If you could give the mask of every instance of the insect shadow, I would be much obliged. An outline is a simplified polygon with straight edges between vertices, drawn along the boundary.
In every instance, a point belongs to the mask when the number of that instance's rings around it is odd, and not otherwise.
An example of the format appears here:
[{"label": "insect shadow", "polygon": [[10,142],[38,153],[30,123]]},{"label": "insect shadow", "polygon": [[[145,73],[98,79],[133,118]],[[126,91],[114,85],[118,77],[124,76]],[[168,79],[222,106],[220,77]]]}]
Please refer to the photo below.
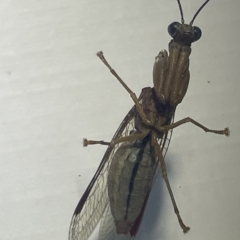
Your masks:
[{"label": "insect shadow", "polygon": [[[164,181],[162,181],[162,175],[160,170],[157,175],[151,191],[146,209],[143,220],[138,233],[136,237],[136,240],[141,240],[152,239],[152,237],[154,237],[154,233],[157,234],[158,239],[165,239],[166,235],[165,234],[164,228],[160,228],[162,229],[158,233],[156,229],[159,229],[163,222],[167,225],[166,221],[160,216],[163,216],[165,211],[166,211],[166,203],[169,202],[169,196],[164,192],[167,191]],[[176,177],[174,173],[176,157],[178,157],[174,154],[172,154],[169,151],[165,158],[168,171],[168,175],[170,179],[174,179]],[[150,234],[148,233],[152,233],[153,236],[148,235]]]}]

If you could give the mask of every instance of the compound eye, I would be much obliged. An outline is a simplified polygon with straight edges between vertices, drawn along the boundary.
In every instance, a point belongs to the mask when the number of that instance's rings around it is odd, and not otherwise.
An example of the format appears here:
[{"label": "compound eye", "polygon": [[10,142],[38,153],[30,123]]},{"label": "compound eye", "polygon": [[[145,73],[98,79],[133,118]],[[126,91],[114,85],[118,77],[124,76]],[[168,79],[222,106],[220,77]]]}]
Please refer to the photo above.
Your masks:
[{"label": "compound eye", "polygon": [[180,24],[179,22],[175,22],[171,23],[168,27],[168,31],[169,35],[173,38],[177,35],[178,29],[178,28]]},{"label": "compound eye", "polygon": [[201,38],[202,34],[202,33],[201,29],[197,27],[193,27],[194,31],[193,42],[197,41]]}]

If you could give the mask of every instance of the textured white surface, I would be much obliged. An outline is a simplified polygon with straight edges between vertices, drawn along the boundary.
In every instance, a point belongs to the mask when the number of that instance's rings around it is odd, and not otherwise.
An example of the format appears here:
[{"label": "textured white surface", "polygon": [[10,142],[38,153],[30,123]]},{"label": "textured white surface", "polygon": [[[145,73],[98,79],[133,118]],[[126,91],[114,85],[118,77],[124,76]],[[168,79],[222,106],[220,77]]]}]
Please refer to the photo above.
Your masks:
[{"label": "textured white surface", "polygon": [[[6,240],[33,240],[51,239],[66,240],[71,217],[75,207],[94,173],[105,150],[105,146],[82,147],[82,138],[109,140],[125,115],[133,104],[129,96],[95,55],[96,51],[103,50],[106,57],[134,92],[138,95],[144,86],[152,86],[152,69],[154,58],[161,49],[166,49],[170,38],[166,29],[171,22],[181,20],[176,0],[131,1],[67,0],[22,1],[1,1],[0,6],[0,210],[0,238]],[[195,24],[202,29],[203,37],[193,45],[190,65],[191,79],[186,97],[177,109],[176,120],[189,116],[211,128],[221,129],[227,126],[231,129],[231,138],[205,133],[190,124],[180,127],[174,131],[167,158],[170,182],[183,219],[192,229],[185,236],[179,227],[164,184],[161,178],[157,179],[137,240],[149,239],[208,240],[238,240],[240,236],[240,213],[239,209],[240,197],[239,185],[240,179],[240,111],[239,82],[240,30],[239,0],[226,1],[222,0],[211,0],[196,19]],[[186,22],[190,21],[193,15],[203,1],[182,0]]]}]

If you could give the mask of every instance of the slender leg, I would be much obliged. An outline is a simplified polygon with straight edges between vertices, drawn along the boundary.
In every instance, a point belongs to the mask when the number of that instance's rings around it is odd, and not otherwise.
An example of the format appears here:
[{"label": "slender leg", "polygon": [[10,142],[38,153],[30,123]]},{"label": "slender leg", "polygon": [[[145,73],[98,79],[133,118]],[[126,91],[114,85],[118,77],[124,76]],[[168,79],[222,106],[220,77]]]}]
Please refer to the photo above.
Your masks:
[{"label": "slender leg", "polygon": [[161,152],[160,147],[158,144],[156,139],[154,135],[152,138],[153,142],[153,145],[157,155],[160,162],[161,169],[162,171],[162,175],[165,181],[173,206],[175,214],[176,214],[180,225],[183,230],[184,233],[187,233],[190,229],[190,228],[186,226],[183,222],[178,209],[173,193],[171,189],[171,188],[167,175],[167,171],[165,162]]},{"label": "slender leg", "polygon": [[155,128],[161,131],[167,131],[171,129],[175,128],[181,125],[189,122],[202,129],[206,132],[210,132],[212,133],[224,135],[229,136],[230,134],[229,128],[225,128],[224,130],[215,130],[209,129],[196,121],[189,117],[187,117],[172,124],[163,126],[156,126]]},{"label": "slender leg", "polygon": [[138,111],[144,122],[146,124],[150,126],[153,126],[149,120],[146,117],[145,113],[144,113],[136,95],[126,84],[120,77],[117,73],[111,66],[107,61],[104,56],[102,51],[101,51],[97,53],[97,55],[100,59],[107,67],[110,71],[117,79],[127,91],[130,95],[134,102]]},{"label": "slender leg", "polygon": [[149,132],[150,131],[144,131],[146,132],[137,133],[127,136],[121,137],[117,139],[115,139],[110,142],[106,142],[101,140],[99,141],[83,139],[83,146],[86,146],[95,144],[106,145],[113,146],[122,142],[132,141],[136,140],[140,140],[144,138]]}]

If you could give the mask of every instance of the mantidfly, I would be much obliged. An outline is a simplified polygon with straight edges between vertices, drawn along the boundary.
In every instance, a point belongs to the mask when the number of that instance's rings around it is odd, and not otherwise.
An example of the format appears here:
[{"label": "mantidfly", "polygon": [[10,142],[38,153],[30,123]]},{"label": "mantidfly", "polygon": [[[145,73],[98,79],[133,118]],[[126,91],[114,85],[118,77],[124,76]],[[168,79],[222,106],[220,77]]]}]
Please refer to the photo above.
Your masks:
[{"label": "mantidfly", "polygon": [[177,106],[182,100],[186,93],[189,82],[189,56],[191,52],[191,44],[201,38],[201,30],[197,27],[192,26],[195,19],[204,6],[210,1],[208,0],[200,7],[189,24],[185,24],[180,0],[177,0],[179,6],[181,17],[181,23],[174,22],[168,26],[168,31],[172,39],[169,44],[169,56],[166,50],[162,50],[155,59],[153,70],[153,78],[154,88],[149,87],[143,88],[138,99],[135,95],[106,60],[102,52],[98,52],[97,55],[110,71],[122,85],[130,95],[135,104],[123,120],[121,124],[110,142],[100,141],[96,141],[84,139],[84,146],[95,144],[109,145],[106,152],[94,176],[78,204],[73,215],[70,227],[69,240],[85,240],[89,238],[101,218],[100,230],[98,239],[102,240],[123,239],[131,239],[135,237],[139,228],[150,192],[157,172],[160,166],[173,205],[174,211],[177,216],[180,226],[185,234],[190,228],[184,224],[179,212],[176,202],[173,195],[167,175],[167,171],[164,158],[168,148],[172,132],[172,129],[189,122],[202,129],[207,132],[229,136],[229,129],[219,130],[212,130],[207,128],[193,119],[188,117],[174,123],[174,114]]}]

